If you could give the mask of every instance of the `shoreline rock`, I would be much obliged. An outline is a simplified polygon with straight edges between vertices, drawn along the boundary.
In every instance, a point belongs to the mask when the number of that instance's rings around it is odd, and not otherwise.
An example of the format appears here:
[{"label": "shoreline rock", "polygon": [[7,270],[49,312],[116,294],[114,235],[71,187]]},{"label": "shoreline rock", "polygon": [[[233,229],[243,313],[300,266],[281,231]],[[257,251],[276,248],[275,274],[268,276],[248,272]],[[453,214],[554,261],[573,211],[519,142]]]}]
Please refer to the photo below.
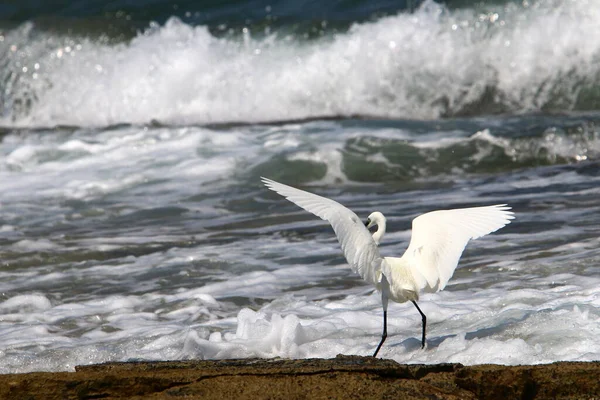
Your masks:
[{"label": "shoreline rock", "polygon": [[519,366],[486,365],[466,366],[459,364],[405,365],[389,360],[366,357],[341,355],[333,359],[247,359],[204,361],[171,361],[111,363],[76,367],[76,372],[41,372],[0,375],[0,399],[105,399],[132,398],[173,399],[182,397],[221,400],[238,398],[249,399],[328,399],[332,398],[349,399],[381,398],[442,399],[600,399],[600,362],[559,362],[551,364]]}]

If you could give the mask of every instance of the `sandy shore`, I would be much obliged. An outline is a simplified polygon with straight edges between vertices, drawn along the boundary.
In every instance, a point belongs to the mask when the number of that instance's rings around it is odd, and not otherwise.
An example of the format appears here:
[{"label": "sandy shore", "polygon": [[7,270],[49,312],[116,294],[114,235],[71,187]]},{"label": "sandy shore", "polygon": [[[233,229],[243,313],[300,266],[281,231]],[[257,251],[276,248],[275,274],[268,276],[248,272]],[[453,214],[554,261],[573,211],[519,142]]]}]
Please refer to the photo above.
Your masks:
[{"label": "sandy shore", "polygon": [[493,365],[463,366],[459,364],[419,365],[402,365],[390,360],[353,356],[339,356],[334,359],[287,360],[281,359],[257,359],[206,361],[143,362],[112,363],[80,367],[74,372],[12,374],[0,375],[0,399],[113,399],[117,398],[158,399],[192,398],[207,399],[362,399],[368,398],[387,399],[593,399],[600,399],[600,362],[562,362],[544,365],[526,366],[503,366]]}]

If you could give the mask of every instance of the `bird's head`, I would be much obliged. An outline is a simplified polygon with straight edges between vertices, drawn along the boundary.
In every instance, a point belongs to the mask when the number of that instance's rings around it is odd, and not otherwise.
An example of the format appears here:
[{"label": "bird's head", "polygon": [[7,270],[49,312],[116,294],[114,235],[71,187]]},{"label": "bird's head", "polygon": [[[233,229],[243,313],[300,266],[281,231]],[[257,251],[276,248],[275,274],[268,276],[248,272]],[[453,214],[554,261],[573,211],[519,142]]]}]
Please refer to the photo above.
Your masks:
[{"label": "bird's head", "polygon": [[381,212],[372,212],[368,217],[365,223],[365,225],[368,229],[373,226],[377,225],[377,231],[372,235],[375,242],[378,245],[384,234],[386,229],[386,220]]},{"label": "bird's head", "polygon": [[378,226],[383,224],[384,222],[385,224],[385,218],[381,212],[376,211],[370,214],[365,222],[365,227],[370,228],[373,226],[378,225]]}]

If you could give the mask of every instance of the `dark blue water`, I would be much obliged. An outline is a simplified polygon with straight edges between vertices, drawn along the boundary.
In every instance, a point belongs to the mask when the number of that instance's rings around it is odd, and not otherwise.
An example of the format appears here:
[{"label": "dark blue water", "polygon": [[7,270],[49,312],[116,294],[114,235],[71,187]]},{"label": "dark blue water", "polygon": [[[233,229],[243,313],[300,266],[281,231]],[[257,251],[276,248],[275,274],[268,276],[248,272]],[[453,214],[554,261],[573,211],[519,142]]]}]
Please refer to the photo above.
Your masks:
[{"label": "dark blue water", "polygon": [[[85,18],[101,17],[110,18],[122,17],[139,23],[143,21],[163,23],[169,18],[174,16],[196,24],[210,24],[231,23],[237,21],[259,21],[269,15],[273,18],[297,22],[316,19],[356,22],[372,18],[376,15],[391,14],[406,10],[414,10],[421,2],[417,0],[366,2],[368,1],[333,1],[329,2],[309,1],[190,1],[153,1],[143,0],[129,1],[125,0],[108,2],[98,1],[34,1],[4,2],[0,7],[0,19],[21,22],[42,17]],[[453,5],[453,1],[445,4]]]},{"label": "dark blue water", "polygon": [[59,30],[73,28],[83,34],[86,30],[85,25],[105,24],[106,31],[114,35],[120,33],[129,36],[147,28],[151,22],[163,24],[170,18],[178,18],[187,24],[207,26],[211,31],[223,35],[224,27],[231,28],[244,26],[257,30],[266,26],[274,30],[282,30],[312,34],[333,31],[346,30],[352,23],[372,20],[385,15],[391,15],[403,11],[411,11],[420,5],[420,0],[392,1],[333,1],[329,2],[311,1],[182,1],[178,2],[166,1],[139,1],[114,1],[109,3],[100,1],[29,1],[0,5],[0,23],[20,23],[33,20],[50,28]]}]

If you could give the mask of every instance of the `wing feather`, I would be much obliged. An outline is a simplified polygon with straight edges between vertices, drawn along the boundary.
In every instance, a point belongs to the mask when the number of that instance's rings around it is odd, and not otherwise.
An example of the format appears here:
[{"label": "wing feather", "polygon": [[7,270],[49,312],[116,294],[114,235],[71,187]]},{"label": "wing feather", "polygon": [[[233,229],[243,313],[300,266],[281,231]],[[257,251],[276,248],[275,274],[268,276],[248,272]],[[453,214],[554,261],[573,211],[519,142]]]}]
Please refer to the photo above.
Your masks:
[{"label": "wing feather", "polygon": [[490,206],[448,210],[433,211],[416,217],[412,223],[412,234],[410,243],[403,257],[415,277],[415,281],[421,283],[420,288],[429,291],[438,291],[443,289],[453,274],[464,249],[469,240],[478,238],[493,232],[507,225],[514,217],[510,207],[503,204]]},{"label": "wing feather", "polygon": [[308,192],[262,177],[262,181],[266,186],[307,211],[329,222],[333,228],[347,261],[353,270],[360,274],[362,278],[371,283],[378,284],[380,277],[380,271],[382,259],[376,244],[370,233],[355,213],[333,200]]}]

